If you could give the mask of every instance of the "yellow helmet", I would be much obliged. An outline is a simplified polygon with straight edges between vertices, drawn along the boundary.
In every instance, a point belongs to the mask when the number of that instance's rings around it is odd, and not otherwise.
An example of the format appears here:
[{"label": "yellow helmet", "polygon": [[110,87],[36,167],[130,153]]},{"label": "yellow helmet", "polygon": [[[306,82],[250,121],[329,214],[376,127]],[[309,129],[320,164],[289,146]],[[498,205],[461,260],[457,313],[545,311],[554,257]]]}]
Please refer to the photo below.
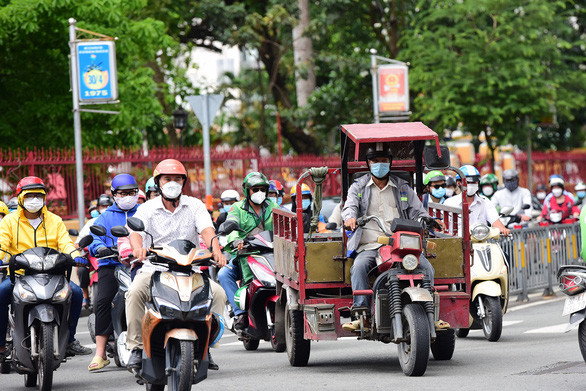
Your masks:
[{"label": "yellow helmet", "polygon": [[[311,190],[309,186],[307,184],[303,183],[301,188],[302,190],[302,195],[311,195]],[[296,190],[297,186],[296,185],[291,188],[290,193],[291,197],[296,196]]]},{"label": "yellow helmet", "polygon": [[0,214],[4,214],[5,215],[9,214],[9,210],[7,206],[4,202],[0,201]]}]

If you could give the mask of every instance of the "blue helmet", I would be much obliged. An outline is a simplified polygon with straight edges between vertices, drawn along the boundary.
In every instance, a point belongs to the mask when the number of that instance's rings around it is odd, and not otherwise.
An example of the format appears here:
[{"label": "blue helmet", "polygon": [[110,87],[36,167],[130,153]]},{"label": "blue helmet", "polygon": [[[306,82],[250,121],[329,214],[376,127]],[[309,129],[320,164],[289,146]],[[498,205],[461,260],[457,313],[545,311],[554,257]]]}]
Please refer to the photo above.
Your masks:
[{"label": "blue helmet", "polygon": [[480,182],[480,173],[474,166],[470,165],[465,165],[460,168],[466,178],[467,182],[471,182],[476,183]]},{"label": "blue helmet", "polygon": [[119,174],[113,178],[111,185],[111,192],[114,193],[120,190],[138,189],[138,184],[136,180],[132,175],[128,174]]}]

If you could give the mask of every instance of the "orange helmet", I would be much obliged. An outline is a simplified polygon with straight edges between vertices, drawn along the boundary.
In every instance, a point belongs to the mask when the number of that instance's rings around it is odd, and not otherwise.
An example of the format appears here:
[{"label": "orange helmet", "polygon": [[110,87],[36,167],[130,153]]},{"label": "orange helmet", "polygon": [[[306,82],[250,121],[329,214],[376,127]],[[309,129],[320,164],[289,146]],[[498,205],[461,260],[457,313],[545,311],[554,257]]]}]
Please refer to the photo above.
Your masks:
[{"label": "orange helmet", "polygon": [[158,164],[153,172],[153,176],[157,185],[161,175],[179,175],[183,176],[186,181],[187,179],[187,173],[185,168],[183,164],[177,160],[173,159],[165,159]]},{"label": "orange helmet", "polygon": [[47,193],[47,189],[43,181],[39,178],[35,176],[29,176],[20,180],[17,185],[16,189],[17,197],[24,190],[31,190],[36,189],[41,190],[45,194]]}]

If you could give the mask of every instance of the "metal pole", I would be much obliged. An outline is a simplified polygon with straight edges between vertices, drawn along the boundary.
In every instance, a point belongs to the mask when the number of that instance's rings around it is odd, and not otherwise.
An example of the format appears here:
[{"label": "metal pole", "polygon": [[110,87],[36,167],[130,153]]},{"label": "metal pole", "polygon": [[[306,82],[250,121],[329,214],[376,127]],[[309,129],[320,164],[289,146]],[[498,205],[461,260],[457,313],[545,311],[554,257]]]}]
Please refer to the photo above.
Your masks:
[{"label": "metal pole", "polygon": [[69,18],[69,40],[70,50],[71,72],[72,97],[73,103],[74,132],[75,146],[76,178],[77,205],[79,222],[79,230],[85,225],[85,212],[84,197],[83,174],[82,148],[81,129],[81,124],[79,98],[79,91],[78,68],[76,52],[76,20],[73,18]]},{"label": "metal pole", "polygon": [[371,55],[371,71],[372,81],[373,101],[374,123],[380,123],[380,118],[378,108],[378,102],[377,79],[377,61],[375,55]]},{"label": "metal pole", "polygon": [[209,129],[210,125],[209,114],[209,96],[210,95],[206,94],[203,100],[204,107],[203,108],[203,117],[204,117],[202,125],[203,129],[204,162],[205,182],[205,190],[206,194],[205,199],[206,206],[210,211],[212,208],[212,204],[211,173],[211,166],[210,143]]},{"label": "metal pole", "polygon": [[528,188],[531,193],[533,193],[533,189],[532,166],[532,129],[531,125],[527,123],[528,127],[527,152],[527,162],[528,184]]}]

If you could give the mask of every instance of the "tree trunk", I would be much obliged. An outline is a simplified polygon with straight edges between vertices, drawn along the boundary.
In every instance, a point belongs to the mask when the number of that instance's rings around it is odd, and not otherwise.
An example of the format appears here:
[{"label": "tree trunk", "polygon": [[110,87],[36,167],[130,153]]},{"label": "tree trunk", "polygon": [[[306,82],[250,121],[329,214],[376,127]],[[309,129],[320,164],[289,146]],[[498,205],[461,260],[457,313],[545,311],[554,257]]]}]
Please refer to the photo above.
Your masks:
[{"label": "tree trunk", "polygon": [[298,0],[299,16],[298,24],[293,29],[293,47],[295,67],[297,102],[298,107],[302,107],[307,104],[309,97],[316,87],[316,79],[314,71],[312,39],[305,32],[309,26],[310,22],[309,0]]},{"label": "tree trunk", "polygon": [[492,173],[496,173],[495,168],[495,154],[496,146],[493,139],[492,134],[492,132],[487,131],[489,130],[484,130],[484,131],[486,142],[490,152],[489,163],[491,170]]}]

